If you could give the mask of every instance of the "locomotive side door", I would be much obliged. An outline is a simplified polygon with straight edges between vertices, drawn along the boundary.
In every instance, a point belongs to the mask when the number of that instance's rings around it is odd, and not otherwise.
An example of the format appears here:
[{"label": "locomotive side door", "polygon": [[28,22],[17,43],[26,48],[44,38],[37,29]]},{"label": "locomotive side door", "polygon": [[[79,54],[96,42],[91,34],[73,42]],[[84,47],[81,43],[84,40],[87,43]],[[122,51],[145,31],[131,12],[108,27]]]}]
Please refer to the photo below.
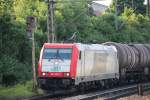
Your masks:
[{"label": "locomotive side door", "polygon": [[83,57],[82,55],[83,58],[82,63],[82,74],[83,76],[87,76],[91,75],[91,71],[93,67],[94,53],[94,51],[92,50],[85,50],[83,54],[82,53]]}]

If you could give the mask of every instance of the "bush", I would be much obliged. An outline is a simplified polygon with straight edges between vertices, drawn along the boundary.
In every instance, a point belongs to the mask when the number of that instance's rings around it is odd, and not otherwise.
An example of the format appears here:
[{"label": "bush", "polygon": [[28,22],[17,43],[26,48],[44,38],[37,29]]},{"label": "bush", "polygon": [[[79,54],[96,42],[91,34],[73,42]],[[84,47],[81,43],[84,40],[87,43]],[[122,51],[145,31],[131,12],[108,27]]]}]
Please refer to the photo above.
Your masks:
[{"label": "bush", "polygon": [[31,76],[31,69],[32,67],[27,64],[23,63],[21,63],[16,59],[7,55],[3,55],[0,60],[0,75],[1,83],[5,86],[14,85],[19,82],[25,82],[25,80],[29,80]]}]

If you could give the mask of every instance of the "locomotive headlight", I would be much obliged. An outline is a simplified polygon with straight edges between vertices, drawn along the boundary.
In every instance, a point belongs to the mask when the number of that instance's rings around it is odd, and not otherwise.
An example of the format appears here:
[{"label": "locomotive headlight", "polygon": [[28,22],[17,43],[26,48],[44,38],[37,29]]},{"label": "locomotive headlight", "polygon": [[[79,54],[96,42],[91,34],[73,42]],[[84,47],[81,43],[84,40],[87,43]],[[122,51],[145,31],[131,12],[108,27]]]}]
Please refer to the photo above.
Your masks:
[{"label": "locomotive headlight", "polygon": [[47,73],[42,73],[43,76],[47,75],[45,74]]},{"label": "locomotive headlight", "polygon": [[69,76],[69,73],[65,74],[68,76]]},{"label": "locomotive headlight", "polygon": [[65,78],[67,75],[67,77],[71,74],[69,73],[64,73]]}]

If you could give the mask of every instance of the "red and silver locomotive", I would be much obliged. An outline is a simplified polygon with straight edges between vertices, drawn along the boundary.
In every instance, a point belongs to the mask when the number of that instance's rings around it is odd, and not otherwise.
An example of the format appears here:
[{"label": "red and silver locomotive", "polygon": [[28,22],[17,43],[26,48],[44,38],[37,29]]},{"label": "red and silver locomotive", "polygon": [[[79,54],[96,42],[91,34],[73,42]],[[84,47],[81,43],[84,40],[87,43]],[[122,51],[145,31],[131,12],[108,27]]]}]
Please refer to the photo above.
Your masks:
[{"label": "red and silver locomotive", "polygon": [[[40,54],[40,56],[38,68],[38,82],[39,86],[43,89],[57,89],[73,87],[73,86],[81,88],[83,87],[96,86],[103,86],[114,83],[121,82],[123,79],[123,82],[132,80],[137,81],[143,79],[148,76],[149,77],[150,54],[150,45],[130,45],[115,43],[105,43],[105,45],[101,44],[88,44],[74,43],[70,44],[60,43],[45,43],[42,48]],[[141,76],[144,75],[144,78]],[[142,77],[141,79],[138,77]]]}]

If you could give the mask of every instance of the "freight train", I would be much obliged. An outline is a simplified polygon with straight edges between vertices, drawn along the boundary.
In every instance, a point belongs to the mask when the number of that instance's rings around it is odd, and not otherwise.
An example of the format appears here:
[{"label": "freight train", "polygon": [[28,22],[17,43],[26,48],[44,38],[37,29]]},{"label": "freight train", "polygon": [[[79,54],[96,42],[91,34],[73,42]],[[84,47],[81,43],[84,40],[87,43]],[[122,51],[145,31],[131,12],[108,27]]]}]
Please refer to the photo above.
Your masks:
[{"label": "freight train", "polygon": [[74,87],[80,90],[98,87],[104,88],[103,87],[113,86],[118,84],[122,84],[136,82],[148,81],[150,79],[150,75],[149,71],[150,67],[150,45],[146,44],[124,44],[112,42],[105,42],[107,43],[99,44],[92,44],[70,43],[45,43],[42,48],[40,54],[40,56],[38,66],[38,83],[39,87],[45,90],[60,89],[66,89]]}]

